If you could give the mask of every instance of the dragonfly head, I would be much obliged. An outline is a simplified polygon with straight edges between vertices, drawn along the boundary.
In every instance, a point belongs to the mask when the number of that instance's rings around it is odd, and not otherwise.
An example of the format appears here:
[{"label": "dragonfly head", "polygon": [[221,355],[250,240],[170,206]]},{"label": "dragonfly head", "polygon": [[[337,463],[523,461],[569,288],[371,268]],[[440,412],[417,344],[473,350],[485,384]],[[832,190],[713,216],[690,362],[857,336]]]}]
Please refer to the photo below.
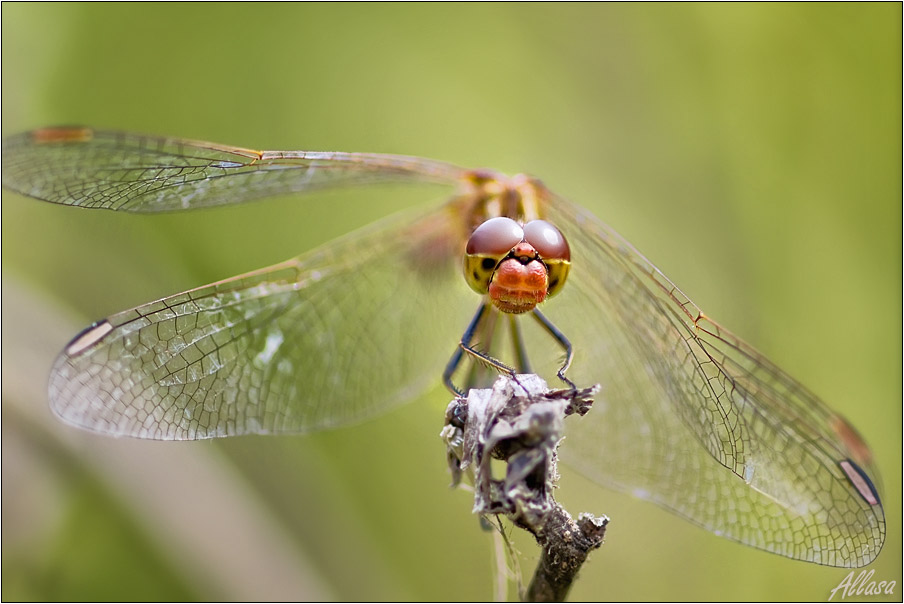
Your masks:
[{"label": "dragonfly head", "polygon": [[480,294],[488,294],[495,306],[504,312],[516,314],[530,311],[547,298],[559,292],[564,284],[570,268],[570,249],[566,240],[559,230],[550,223],[542,220],[533,220],[523,226],[513,219],[505,217],[495,217],[486,221],[475,229],[468,241],[464,261],[464,276],[470,287]]}]

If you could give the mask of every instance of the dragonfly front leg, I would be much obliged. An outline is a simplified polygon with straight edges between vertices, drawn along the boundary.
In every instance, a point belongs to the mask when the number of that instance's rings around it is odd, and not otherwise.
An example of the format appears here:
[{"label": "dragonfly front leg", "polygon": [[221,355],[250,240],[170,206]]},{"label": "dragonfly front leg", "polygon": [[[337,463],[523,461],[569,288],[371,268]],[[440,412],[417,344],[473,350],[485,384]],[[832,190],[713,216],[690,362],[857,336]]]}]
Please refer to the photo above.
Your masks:
[{"label": "dragonfly front leg", "polygon": [[536,307],[532,312],[533,315],[541,325],[559,344],[566,351],[566,357],[564,363],[557,372],[559,379],[566,383],[572,390],[576,390],[576,385],[570,379],[565,376],[565,373],[569,368],[573,360],[574,354],[573,348],[571,343],[563,333],[548,319]]},{"label": "dragonfly front leg", "polygon": [[459,366],[466,353],[485,365],[496,369],[515,378],[516,370],[491,356],[473,347],[472,343],[475,333],[492,309],[491,303],[487,301],[481,304],[461,338],[459,346],[448,362],[443,375],[444,384],[454,394],[458,396],[465,396],[465,392],[457,387],[452,381],[452,376]]}]

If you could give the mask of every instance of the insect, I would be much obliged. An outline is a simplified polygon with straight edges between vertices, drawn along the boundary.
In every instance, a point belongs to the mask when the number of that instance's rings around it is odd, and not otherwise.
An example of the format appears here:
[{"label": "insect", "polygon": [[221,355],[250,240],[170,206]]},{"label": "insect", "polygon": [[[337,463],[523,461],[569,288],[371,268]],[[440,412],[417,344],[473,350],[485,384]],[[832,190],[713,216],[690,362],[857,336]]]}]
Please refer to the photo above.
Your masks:
[{"label": "insect", "polygon": [[[381,182],[433,182],[457,187],[457,192],[440,208],[392,217],[289,261],[168,297],[106,317],[74,337],[55,362],[50,382],[51,407],[66,422],[95,432],[155,439],[195,439],[256,433],[295,434],[357,422],[408,401],[435,383],[453,350],[444,378],[451,389],[463,357],[473,357],[502,371],[525,370],[538,355],[567,353],[555,372],[569,383],[603,385],[593,410],[570,430],[562,460],[598,483],[653,502],[721,536],[792,558],[845,568],[866,565],[879,554],[886,532],[871,452],[851,425],[798,382],[705,314],[637,250],[591,213],[555,195],[538,180],[404,156],[352,153],[258,151],[208,143],[79,128],[45,128],[3,140],[3,186],[26,195],[58,204],[139,213],[176,211],[229,204],[281,194]],[[509,259],[524,266],[540,263],[516,278],[515,309],[505,309],[490,288]],[[542,329],[522,333],[517,311],[533,313]],[[468,320],[473,295],[468,286],[484,296],[476,316]],[[540,315],[535,306],[549,294],[556,295]],[[510,338],[493,337],[507,327]],[[475,384],[474,370],[462,383]]]}]

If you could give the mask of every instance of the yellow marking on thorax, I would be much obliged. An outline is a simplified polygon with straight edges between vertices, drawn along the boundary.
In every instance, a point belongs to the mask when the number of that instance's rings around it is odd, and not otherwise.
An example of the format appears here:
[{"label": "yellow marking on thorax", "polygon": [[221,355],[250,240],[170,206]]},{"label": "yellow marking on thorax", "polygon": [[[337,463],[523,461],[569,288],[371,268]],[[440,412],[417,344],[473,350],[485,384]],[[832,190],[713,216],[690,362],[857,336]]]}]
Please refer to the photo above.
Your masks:
[{"label": "yellow marking on thorax", "polygon": [[474,171],[469,174],[466,180],[468,187],[465,197],[469,198],[468,221],[470,232],[488,219],[503,216],[524,224],[544,217],[542,195],[543,185],[538,181],[522,174],[511,177],[488,171]]}]

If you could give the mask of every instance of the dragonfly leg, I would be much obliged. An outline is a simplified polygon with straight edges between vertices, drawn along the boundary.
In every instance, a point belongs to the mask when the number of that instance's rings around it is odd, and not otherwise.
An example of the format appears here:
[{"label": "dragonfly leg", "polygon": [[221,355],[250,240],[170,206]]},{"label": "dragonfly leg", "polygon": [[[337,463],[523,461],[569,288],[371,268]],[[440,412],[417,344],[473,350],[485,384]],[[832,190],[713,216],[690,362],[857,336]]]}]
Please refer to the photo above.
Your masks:
[{"label": "dragonfly leg", "polygon": [[510,328],[516,357],[516,366],[518,373],[524,374],[528,374],[532,373],[521,329],[521,325],[516,315],[510,314],[509,317]]},{"label": "dragonfly leg", "polygon": [[460,364],[464,353],[464,346],[465,342],[470,343],[487,310],[488,305],[485,303],[480,306],[463,334],[459,344],[446,366],[443,375],[443,381],[446,387],[454,394],[458,396],[464,396],[464,392],[454,385],[451,378],[454,373]]},{"label": "dragonfly leg", "polygon": [[491,303],[487,301],[481,304],[460,340],[458,348],[448,362],[443,375],[444,384],[453,393],[458,396],[465,396],[465,392],[457,387],[452,381],[452,376],[460,364],[465,352],[486,365],[494,368],[513,377],[517,374],[515,370],[489,355],[474,348],[471,344],[474,338],[475,333],[491,308]]},{"label": "dragonfly leg", "polygon": [[536,307],[532,312],[533,315],[541,325],[562,347],[566,353],[566,357],[564,363],[558,371],[557,376],[573,390],[576,390],[576,385],[564,375],[569,368],[573,360],[574,354],[572,345],[563,333],[547,318]]}]

